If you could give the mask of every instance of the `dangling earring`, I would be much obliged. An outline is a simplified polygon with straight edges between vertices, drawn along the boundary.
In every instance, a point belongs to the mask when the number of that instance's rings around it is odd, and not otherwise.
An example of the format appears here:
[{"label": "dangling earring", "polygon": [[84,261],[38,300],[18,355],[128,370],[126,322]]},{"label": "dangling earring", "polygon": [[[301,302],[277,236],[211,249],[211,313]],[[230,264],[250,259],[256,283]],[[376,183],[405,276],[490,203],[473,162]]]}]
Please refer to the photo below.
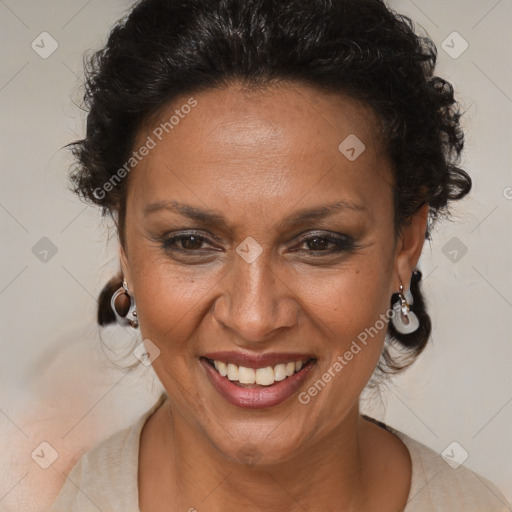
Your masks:
[{"label": "dangling earring", "polygon": [[[128,289],[127,284],[125,280],[123,280],[123,285],[112,295],[111,302],[111,307],[113,311],[116,318],[117,323],[121,325],[129,325],[134,328],[137,328],[139,324],[138,322],[135,301],[134,297],[130,295]],[[124,317],[119,314],[116,308],[115,303],[120,294],[127,294],[130,298],[130,306],[127,313]]]},{"label": "dangling earring", "polygon": [[413,298],[410,289],[404,294],[403,291],[403,286],[400,282],[399,300],[393,304],[393,316],[390,318],[395,330],[402,334],[408,334],[416,331],[419,327],[419,322],[418,318],[414,312],[410,310],[410,307],[413,303]]}]

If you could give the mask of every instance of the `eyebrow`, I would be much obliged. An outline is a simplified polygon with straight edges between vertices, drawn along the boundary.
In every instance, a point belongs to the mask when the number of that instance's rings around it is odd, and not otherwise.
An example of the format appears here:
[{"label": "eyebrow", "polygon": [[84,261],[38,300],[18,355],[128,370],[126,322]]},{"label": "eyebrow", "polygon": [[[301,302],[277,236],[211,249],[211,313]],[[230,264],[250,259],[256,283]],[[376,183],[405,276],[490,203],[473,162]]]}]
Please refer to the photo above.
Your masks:
[{"label": "eyebrow", "polygon": [[[174,200],[160,201],[146,205],[143,212],[145,218],[156,212],[164,210],[171,211],[196,221],[229,229],[229,225],[226,219],[221,213],[211,209],[204,209],[191,205],[178,202]],[[330,203],[317,207],[299,210],[279,222],[279,226],[286,228],[291,226],[309,221],[319,220],[333,215],[339,212],[346,210],[357,212],[367,212],[368,208],[365,205],[345,200]]]}]

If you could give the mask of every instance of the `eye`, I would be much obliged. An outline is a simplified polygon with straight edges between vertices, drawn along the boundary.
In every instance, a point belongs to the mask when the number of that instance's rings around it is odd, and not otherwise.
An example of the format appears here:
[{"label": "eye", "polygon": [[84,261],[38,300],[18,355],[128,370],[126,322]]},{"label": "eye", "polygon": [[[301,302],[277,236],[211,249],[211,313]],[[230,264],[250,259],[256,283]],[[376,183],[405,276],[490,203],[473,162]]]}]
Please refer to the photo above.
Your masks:
[{"label": "eye", "polygon": [[346,235],[336,235],[329,233],[319,233],[301,239],[300,246],[306,246],[306,252],[315,253],[328,254],[346,251],[352,251],[355,247],[354,240],[350,237]]},{"label": "eye", "polygon": [[168,251],[191,252],[200,252],[204,249],[203,244],[210,242],[206,237],[194,232],[192,233],[183,233],[162,239],[162,246],[164,250]]}]

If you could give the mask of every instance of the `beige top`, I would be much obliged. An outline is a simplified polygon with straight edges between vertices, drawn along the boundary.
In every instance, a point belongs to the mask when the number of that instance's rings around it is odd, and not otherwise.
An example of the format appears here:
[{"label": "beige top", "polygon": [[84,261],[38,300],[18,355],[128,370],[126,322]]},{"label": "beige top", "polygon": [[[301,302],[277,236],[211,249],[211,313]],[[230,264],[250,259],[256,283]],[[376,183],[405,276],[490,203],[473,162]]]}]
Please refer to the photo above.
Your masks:
[{"label": "beige top", "polygon": [[[144,423],[166,398],[164,393],[157,403],[134,424],[114,434],[84,454],[76,463],[52,507],[49,512],[140,512],[138,504],[138,458],[140,434]],[[407,504],[404,512],[511,512],[512,508],[502,493],[491,482],[462,465],[455,469],[449,466],[438,453],[403,433],[382,423],[376,422],[399,437],[409,450],[412,462],[412,480]]]}]

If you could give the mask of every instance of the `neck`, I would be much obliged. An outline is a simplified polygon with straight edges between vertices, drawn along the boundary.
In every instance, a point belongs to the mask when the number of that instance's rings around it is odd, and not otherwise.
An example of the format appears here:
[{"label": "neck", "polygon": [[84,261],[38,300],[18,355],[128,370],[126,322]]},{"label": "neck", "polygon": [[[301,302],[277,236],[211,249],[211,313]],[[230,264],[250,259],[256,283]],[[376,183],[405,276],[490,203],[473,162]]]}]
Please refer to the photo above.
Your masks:
[{"label": "neck", "polygon": [[202,432],[193,428],[167,400],[159,410],[159,420],[150,436],[158,445],[149,456],[154,473],[151,477],[155,489],[167,489],[169,502],[176,504],[176,510],[202,509],[213,510],[234,510],[242,507],[272,512],[314,510],[330,510],[335,502],[337,510],[362,510],[367,495],[368,473],[365,468],[368,422],[361,418],[357,407],[350,411],[338,427],[315,440],[283,462],[263,465],[258,463],[257,457],[252,464],[250,457],[244,459],[247,463],[232,460],[217,450]]}]

